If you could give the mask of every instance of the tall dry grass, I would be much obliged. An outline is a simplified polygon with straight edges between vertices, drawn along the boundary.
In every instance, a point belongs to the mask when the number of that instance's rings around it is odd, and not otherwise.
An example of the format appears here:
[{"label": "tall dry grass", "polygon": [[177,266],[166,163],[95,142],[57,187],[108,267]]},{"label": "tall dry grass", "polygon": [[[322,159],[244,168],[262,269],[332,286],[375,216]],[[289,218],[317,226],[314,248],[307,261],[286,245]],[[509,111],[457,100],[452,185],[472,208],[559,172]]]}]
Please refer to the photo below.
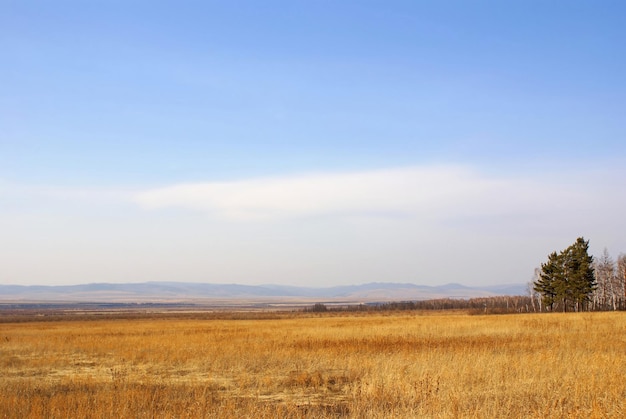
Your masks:
[{"label": "tall dry grass", "polygon": [[570,417],[589,418],[626,417],[626,313],[581,313],[492,316],[470,316],[463,314],[428,314],[402,312],[389,314],[303,315],[273,319],[210,320],[158,319],[61,321],[0,324],[0,417],[18,418],[117,417],[209,417],[213,418],[336,417],[389,418],[394,417]]}]

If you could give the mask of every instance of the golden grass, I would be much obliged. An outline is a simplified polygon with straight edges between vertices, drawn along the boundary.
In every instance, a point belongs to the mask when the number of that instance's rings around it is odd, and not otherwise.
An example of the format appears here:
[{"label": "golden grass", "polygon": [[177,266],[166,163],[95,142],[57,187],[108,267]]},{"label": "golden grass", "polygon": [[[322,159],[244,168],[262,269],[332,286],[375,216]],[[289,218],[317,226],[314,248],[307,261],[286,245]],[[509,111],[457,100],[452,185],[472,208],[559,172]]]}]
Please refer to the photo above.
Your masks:
[{"label": "golden grass", "polygon": [[218,418],[333,417],[384,418],[531,417],[626,418],[626,313],[525,314],[500,316],[470,316],[465,314],[400,312],[335,315],[291,315],[276,319],[202,320],[165,318],[8,323],[0,324],[0,417],[18,418],[37,417],[55,418],[80,417],[109,418],[125,417]]}]

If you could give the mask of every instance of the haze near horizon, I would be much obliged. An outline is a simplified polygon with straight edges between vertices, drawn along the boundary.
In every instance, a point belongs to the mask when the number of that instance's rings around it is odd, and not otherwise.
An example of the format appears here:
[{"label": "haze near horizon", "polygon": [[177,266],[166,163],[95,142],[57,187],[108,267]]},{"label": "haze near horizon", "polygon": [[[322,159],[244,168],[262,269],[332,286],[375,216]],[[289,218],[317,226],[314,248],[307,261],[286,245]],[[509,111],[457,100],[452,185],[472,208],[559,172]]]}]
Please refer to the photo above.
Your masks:
[{"label": "haze near horizon", "polygon": [[581,235],[590,240],[592,254],[626,252],[626,199],[622,191],[626,173],[626,110],[624,4],[606,1],[473,3],[458,1],[325,2],[46,2],[5,2],[0,19],[0,41],[4,59],[0,71],[0,284],[45,285],[163,281],[324,286],[387,282],[435,285],[458,283],[474,286],[527,282],[550,252],[565,248]]}]

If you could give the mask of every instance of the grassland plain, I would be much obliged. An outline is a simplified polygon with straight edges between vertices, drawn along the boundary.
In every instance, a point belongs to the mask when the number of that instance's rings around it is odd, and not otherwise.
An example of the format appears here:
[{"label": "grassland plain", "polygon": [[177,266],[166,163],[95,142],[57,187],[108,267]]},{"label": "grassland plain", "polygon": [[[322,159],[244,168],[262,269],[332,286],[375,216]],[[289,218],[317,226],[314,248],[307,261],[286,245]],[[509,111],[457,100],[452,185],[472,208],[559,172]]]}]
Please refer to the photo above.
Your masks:
[{"label": "grassland plain", "polygon": [[234,318],[188,318],[164,317],[89,319],[0,323],[0,417],[91,418],[208,418],[343,417],[374,418],[533,417],[626,418],[626,313],[572,313],[471,316],[463,313],[392,312],[388,313],[296,313]]}]

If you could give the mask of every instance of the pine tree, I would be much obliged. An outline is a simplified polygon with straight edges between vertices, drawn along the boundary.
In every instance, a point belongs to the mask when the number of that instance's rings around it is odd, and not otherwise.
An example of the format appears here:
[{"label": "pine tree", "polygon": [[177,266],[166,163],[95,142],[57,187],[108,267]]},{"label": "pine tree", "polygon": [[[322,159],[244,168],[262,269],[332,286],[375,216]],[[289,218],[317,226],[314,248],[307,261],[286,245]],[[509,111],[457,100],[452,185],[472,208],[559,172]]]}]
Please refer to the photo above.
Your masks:
[{"label": "pine tree", "polygon": [[575,243],[566,249],[565,254],[567,255],[565,261],[566,274],[568,281],[568,286],[570,297],[576,311],[583,310],[589,301],[592,294],[596,287],[596,282],[593,264],[593,256],[588,254],[589,241],[585,241],[582,237],[577,239]]},{"label": "pine tree", "polygon": [[588,242],[581,237],[577,239],[575,243],[559,253],[555,252],[550,254],[546,263],[542,264],[540,278],[534,283],[534,289],[542,295],[544,304],[552,310],[555,309],[555,305],[560,305],[563,311],[567,311],[570,306],[576,311],[585,309],[596,286],[593,264],[593,258],[588,252]]},{"label": "pine tree", "polygon": [[542,295],[543,305],[552,311],[558,295],[556,289],[559,281],[562,281],[562,268],[559,255],[555,252],[549,255],[547,262],[541,265],[541,271],[538,278],[534,284],[534,290]]}]

